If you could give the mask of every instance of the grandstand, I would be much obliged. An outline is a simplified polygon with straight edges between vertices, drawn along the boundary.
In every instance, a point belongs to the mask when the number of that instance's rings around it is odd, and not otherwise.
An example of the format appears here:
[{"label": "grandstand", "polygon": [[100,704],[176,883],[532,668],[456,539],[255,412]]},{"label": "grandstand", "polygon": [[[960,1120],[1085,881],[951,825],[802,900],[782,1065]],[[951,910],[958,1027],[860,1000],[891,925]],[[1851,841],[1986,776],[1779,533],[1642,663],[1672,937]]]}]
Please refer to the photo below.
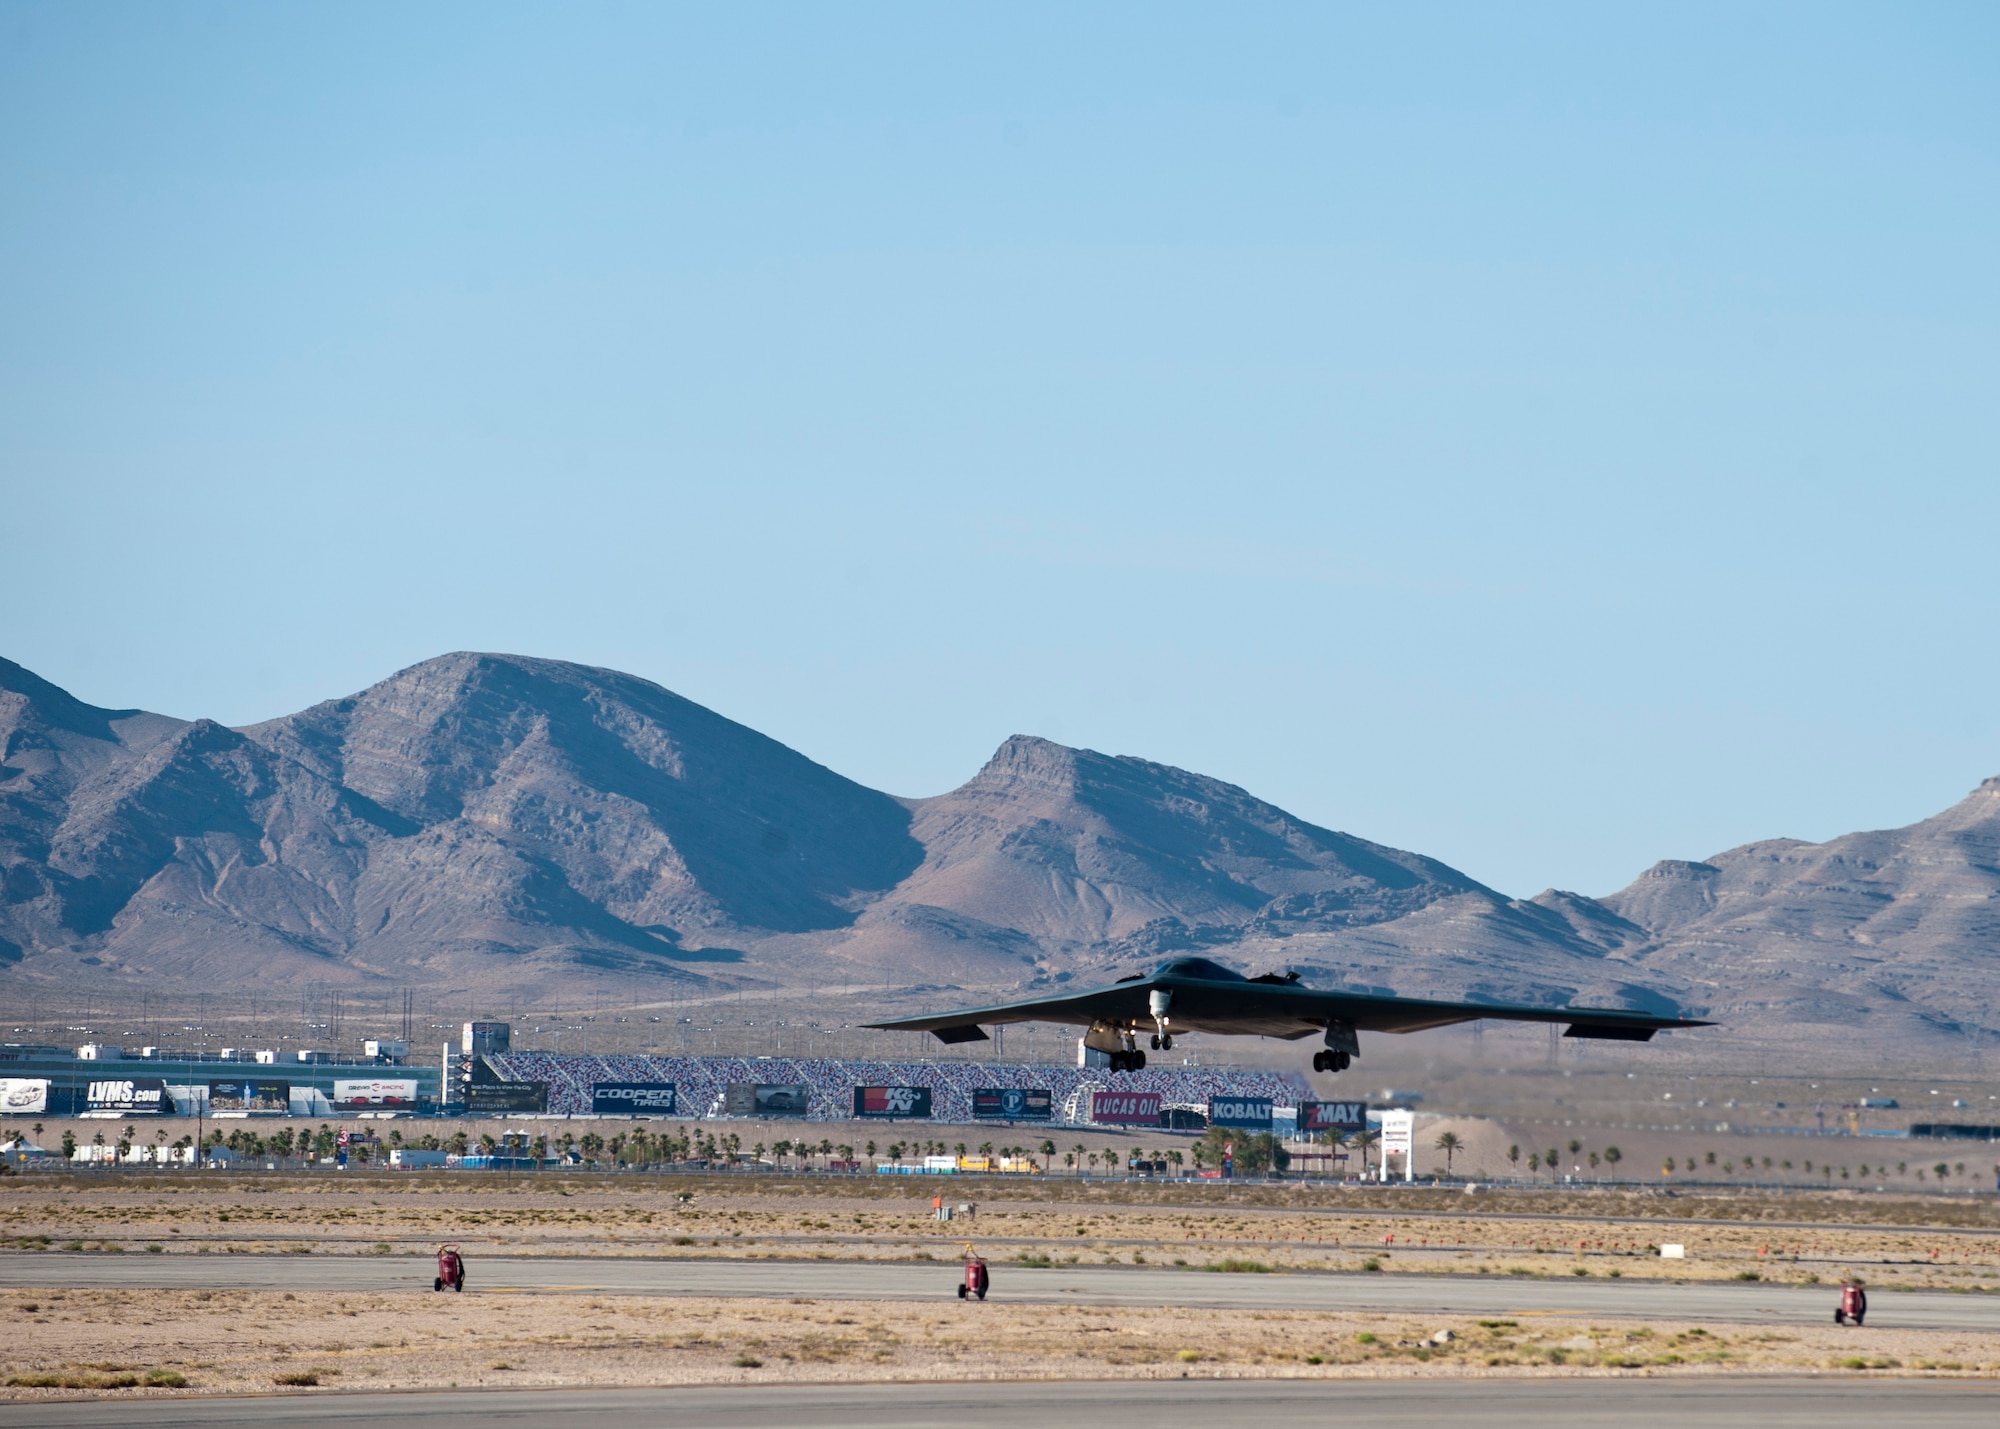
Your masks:
[{"label": "grandstand", "polygon": [[810,1092],[808,1120],[849,1120],[856,1086],[930,1087],[934,1122],[972,1122],[972,1092],[979,1088],[1050,1089],[1058,1123],[1088,1123],[1091,1090],[1159,1092],[1164,1106],[1205,1110],[1211,1097],[1262,1097],[1287,1107],[1312,1097],[1299,1074],[1235,1068],[1176,1067],[1118,1074],[1114,1082],[1103,1069],[968,1062],[903,1063],[815,1058],[758,1058],[583,1055],[514,1051],[484,1054],[486,1062],[503,1080],[547,1082],[549,1114],[590,1115],[592,1084],[614,1082],[674,1083],[681,1117],[696,1118],[721,1114],[727,1085],[747,1083],[805,1085]]}]

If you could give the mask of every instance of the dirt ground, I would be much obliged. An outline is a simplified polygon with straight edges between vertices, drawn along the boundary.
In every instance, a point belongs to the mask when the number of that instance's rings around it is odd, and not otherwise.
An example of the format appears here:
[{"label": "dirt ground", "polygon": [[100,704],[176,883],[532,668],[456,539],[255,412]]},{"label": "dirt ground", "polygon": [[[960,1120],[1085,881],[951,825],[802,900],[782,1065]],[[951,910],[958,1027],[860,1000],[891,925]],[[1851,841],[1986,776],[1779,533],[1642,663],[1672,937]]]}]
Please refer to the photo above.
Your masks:
[{"label": "dirt ground", "polygon": [[[281,1176],[168,1173],[11,1177],[0,1205],[0,1247],[33,1252],[416,1254],[450,1238],[474,1253],[902,1260],[952,1252],[969,1235],[997,1262],[1194,1265],[1246,1256],[1274,1268],[1469,1273],[1823,1282],[1856,1272],[1883,1288],[1941,1288],[2000,1294],[2000,1207],[1959,1198],[1721,1192],[1704,1196],[1650,1192],[1513,1193],[1246,1186],[1045,1183],[1029,1187],[992,1178],[923,1179],[536,1175],[513,1177],[375,1172]],[[975,1215],[941,1225],[929,1209],[932,1195],[975,1206]],[[1659,1245],[1683,1244],[1687,1259],[1662,1259]]]},{"label": "dirt ground", "polygon": [[[77,1253],[425,1255],[439,1239],[461,1240],[470,1254],[945,1260],[969,1237],[997,1264],[1108,1263],[1432,1273],[1828,1282],[1859,1271],[1875,1289],[1927,1287],[2000,1294],[2000,1230],[1989,1206],[1958,1200],[1810,1195],[1521,1194],[1155,1185],[750,1177],[523,1176],[369,1173],[293,1175],[27,1175],[0,1182],[0,1252],[47,1268],[43,1288],[0,1292],[0,1313],[15,1330],[0,1353],[0,1398],[405,1387],[890,1379],[1715,1373],[1800,1370],[2000,1376],[2000,1336],[1963,1332],[1744,1327],[1551,1315],[1487,1322],[1390,1314],[1043,1306],[503,1293],[314,1295],[251,1291],[126,1291],[66,1289],[64,1263]],[[930,1195],[976,1207],[948,1225],[931,1218]],[[1685,1244],[1687,1260],[1662,1260],[1661,1241]]]},{"label": "dirt ground", "polygon": [[944,1306],[834,1299],[781,1301],[562,1295],[427,1297],[415,1314],[407,1296],[368,1294],[302,1299],[280,1292],[53,1291],[0,1293],[13,1334],[0,1359],[0,1398],[33,1398],[296,1389],[650,1385],[747,1382],[1265,1376],[1627,1374],[1823,1371],[2000,1377],[2000,1337],[1970,1333],[1746,1327],[1552,1316],[1483,1321],[1402,1315],[1030,1306],[952,1302]]}]

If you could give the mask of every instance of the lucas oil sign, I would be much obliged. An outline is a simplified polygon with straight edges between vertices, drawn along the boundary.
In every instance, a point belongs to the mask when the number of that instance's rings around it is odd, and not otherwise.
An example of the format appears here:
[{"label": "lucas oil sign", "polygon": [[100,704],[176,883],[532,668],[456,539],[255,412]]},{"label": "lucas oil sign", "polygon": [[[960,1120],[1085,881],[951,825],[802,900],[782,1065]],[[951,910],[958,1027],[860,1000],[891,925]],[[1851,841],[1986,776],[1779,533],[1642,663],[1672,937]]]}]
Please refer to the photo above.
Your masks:
[{"label": "lucas oil sign", "polygon": [[1093,1092],[1091,1100],[1091,1121],[1100,1124],[1159,1126],[1161,1117],[1162,1095],[1157,1092]]},{"label": "lucas oil sign", "polygon": [[853,1115],[858,1118],[929,1118],[932,1114],[932,1090],[926,1087],[854,1087]]}]

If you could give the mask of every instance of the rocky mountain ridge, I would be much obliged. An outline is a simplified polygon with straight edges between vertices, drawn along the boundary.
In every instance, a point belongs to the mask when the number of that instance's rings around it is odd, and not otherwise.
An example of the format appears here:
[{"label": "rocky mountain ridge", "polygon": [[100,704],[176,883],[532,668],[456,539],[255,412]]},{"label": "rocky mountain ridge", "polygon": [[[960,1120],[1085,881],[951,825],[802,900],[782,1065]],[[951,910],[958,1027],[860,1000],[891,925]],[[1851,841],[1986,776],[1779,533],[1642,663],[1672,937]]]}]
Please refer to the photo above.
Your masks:
[{"label": "rocky mountain ridge", "polygon": [[87,705],[20,667],[0,660],[0,986],[77,982],[166,989],[402,984],[524,996],[601,979],[715,991],[738,985],[958,989],[1024,994],[1198,947],[1243,965],[1300,967],[1311,981],[1410,993],[1699,1010],[1740,1028],[1872,1027],[1899,1038],[1979,1040],[2000,1029],[1985,992],[2000,945],[2000,779],[1922,824],[1813,844],[1768,840],[1698,861],[1665,861],[1601,900],[1556,890],[1513,900],[1435,860],[1308,824],[1232,785],[1157,763],[1014,736],[964,786],[928,799],[900,800],[860,785],[745,727],[637,677],[555,661],[460,652],[413,666],[355,695],[244,729]]}]

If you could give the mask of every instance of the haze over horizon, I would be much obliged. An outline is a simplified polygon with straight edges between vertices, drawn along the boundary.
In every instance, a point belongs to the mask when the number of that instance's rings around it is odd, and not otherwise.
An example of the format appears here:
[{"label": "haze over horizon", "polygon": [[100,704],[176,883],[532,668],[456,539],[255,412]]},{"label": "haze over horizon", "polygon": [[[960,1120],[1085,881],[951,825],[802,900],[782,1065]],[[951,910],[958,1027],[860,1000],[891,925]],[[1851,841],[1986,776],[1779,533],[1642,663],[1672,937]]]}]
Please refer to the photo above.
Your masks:
[{"label": "haze over horizon", "polygon": [[248,726],[342,696],[451,649],[512,652],[629,671],[755,729],[866,787],[923,797],[959,787],[1014,733],[1201,771],[1320,825],[1432,856],[1505,893],[1612,893],[1660,858],[1914,823],[2000,773],[2000,584],[1994,580],[1999,103],[1989,82],[2000,20],[1983,6],[1683,8],[1668,16],[1449,8],[1414,17],[1300,8],[705,13],[438,6],[413,15],[222,5],[0,14],[0,652],[90,702]]}]

